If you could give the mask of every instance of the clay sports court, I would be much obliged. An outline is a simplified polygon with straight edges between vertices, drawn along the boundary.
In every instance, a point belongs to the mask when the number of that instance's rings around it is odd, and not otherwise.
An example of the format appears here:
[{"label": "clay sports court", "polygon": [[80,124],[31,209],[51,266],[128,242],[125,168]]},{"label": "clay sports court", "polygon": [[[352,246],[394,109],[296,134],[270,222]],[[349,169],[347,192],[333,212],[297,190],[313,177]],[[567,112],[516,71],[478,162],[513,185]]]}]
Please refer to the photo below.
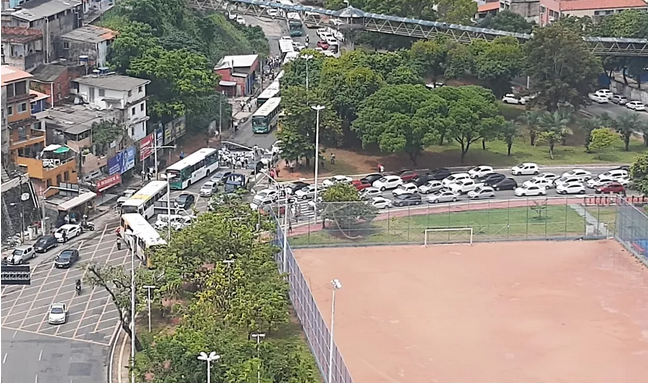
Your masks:
[{"label": "clay sports court", "polygon": [[552,242],[546,241],[444,246],[363,247],[295,250],[295,256],[326,321],[330,322],[331,298],[330,280],[337,277],[344,287],[336,293],[335,339],[355,383],[404,382],[419,383],[644,383],[648,381],[648,270],[615,241]]}]

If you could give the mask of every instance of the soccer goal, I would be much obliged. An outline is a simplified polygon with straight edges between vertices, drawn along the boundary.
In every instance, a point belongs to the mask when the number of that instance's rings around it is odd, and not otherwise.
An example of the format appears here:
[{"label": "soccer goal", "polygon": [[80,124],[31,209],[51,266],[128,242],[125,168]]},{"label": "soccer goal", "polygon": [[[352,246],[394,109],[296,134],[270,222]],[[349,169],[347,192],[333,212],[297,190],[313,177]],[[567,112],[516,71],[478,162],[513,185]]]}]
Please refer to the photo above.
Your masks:
[{"label": "soccer goal", "polygon": [[429,229],[425,229],[424,234],[424,246],[432,245],[455,244],[464,244],[473,245],[473,227],[461,227],[459,228],[449,228]]}]

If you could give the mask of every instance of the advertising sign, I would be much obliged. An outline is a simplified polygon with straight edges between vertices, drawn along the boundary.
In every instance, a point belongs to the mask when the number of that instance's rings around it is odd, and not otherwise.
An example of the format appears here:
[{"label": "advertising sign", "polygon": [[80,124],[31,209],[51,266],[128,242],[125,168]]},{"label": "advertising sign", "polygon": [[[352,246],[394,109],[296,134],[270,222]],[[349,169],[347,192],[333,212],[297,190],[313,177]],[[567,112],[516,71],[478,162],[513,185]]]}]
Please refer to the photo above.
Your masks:
[{"label": "advertising sign", "polygon": [[172,129],[172,125],[173,124],[169,123],[164,126],[164,145],[169,145],[173,140]]},{"label": "advertising sign", "polygon": [[163,127],[158,127],[155,132],[157,137],[156,147],[158,147],[158,148],[164,145],[164,131]]},{"label": "advertising sign", "polygon": [[123,153],[119,152],[116,156],[109,158],[107,164],[108,169],[108,173],[109,175],[113,175],[121,172],[122,160]]},{"label": "advertising sign", "polygon": [[174,120],[175,130],[175,134],[174,138],[176,139],[181,137],[185,134],[186,130],[186,118],[187,117],[183,116]]},{"label": "advertising sign", "polygon": [[122,153],[122,159],[121,174],[122,174],[131,169],[135,166],[136,149],[134,146],[130,147],[129,147],[120,153]]},{"label": "advertising sign", "polygon": [[117,174],[112,175],[100,180],[96,182],[96,190],[97,192],[101,192],[109,188],[119,184],[121,183],[121,176],[118,172]]},{"label": "advertising sign", "polygon": [[142,161],[149,157],[152,154],[153,150],[153,145],[154,135],[153,133],[143,138],[140,142],[140,160]]}]

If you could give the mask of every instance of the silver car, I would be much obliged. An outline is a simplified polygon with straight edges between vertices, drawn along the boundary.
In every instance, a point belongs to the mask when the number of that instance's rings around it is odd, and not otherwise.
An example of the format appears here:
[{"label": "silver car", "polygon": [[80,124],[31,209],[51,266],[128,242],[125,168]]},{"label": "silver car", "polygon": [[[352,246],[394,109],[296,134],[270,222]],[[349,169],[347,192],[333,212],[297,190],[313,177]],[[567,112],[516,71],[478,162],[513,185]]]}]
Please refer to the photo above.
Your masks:
[{"label": "silver car", "polygon": [[441,190],[432,194],[427,197],[429,203],[454,202],[458,200],[459,194],[456,193],[450,190]]},{"label": "silver car", "polygon": [[62,324],[66,323],[67,319],[67,306],[63,303],[54,303],[50,305],[48,316],[48,324]]}]

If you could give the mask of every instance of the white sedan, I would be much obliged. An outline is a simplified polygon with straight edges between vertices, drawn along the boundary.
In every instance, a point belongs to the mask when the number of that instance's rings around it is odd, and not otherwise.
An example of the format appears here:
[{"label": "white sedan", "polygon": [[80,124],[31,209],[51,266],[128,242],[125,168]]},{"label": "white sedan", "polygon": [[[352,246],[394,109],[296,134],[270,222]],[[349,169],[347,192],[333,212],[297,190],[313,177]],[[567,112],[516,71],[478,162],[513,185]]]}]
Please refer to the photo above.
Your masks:
[{"label": "white sedan", "polygon": [[523,105],[526,104],[526,99],[523,97],[518,97],[513,94],[509,93],[511,94],[507,94],[502,98],[502,102],[509,104],[519,104]]},{"label": "white sedan", "polygon": [[533,185],[543,187],[547,189],[552,187],[553,185],[553,181],[546,178],[540,178],[534,177],[529,180],[525,181],[522,185],[524,187],[532,186]]},{"label": "white sedan", "polygon": [[273,189],[264,189],[256,193],[253,199],[253,203],[254,203],[258,205],[271,202],[276,200],[278,198],[279,194],[277,190]]},{"label": "white sedan", "polygon": [[432,194],[427,197],[429,203],[453,202],[457,201],[460,195],[450,190],[441,190]]},{"label": "white sedan", "polygon": [[534,163],[522,163],[522,164],[515,166],[511,168],[511,171],[513,175],[537,175],[540,173],[538,165]]},{"label": "white sedan", "polygon": [[388,208],[392,206],[392,201],[383,197],[375,197],[370,200],[371,206],[375,207],[379,209],[383,209]]},{"label": "white sedan", "polygon": [[69,240],[82,234],[82,229],[80,225],[74,224],[65,224],[59,228],[55,231],[54,235],[58,242],[65,242]]},{"label": "white sedan", "polygon": [[604,180],[614,181],[621,178],[628,178],[629,176],[628,172],[626,170],[620,169],[615,169],[606,172],[599,175],[598,178]]},{"label": "white sedan", "polygon": [[199,195],[203,197],[209,197],[213,195],[217,188],[216,183],[212,181],[208,181],[202,185],[199,191]]},{"label": "white sedan", "polygon": [[438,180],[431,180],[426,183],[426,184],[419,186],[419,193],[425,194],[429,194],[430,193],[435,192],[443,188],[442,182]]},{"label": "white sedan", "polygon": [[336,184],[343,183],[351,183],[352,179],[352,178],[347,176],[341,175],[337,175],[327,179],[322,182],[322,187],[326,188],[330,187]]},{"label": "white sedan", "polygon": [[645,105],[642,102],[638,101],[631,101],[625,104],[626,107],[635,111],[645,111],[646,109]]},{"label": "white sedan", "polygon": [[494,171],[493,167],[489,166],[482,165],[471,169],[467,173],[473,178],[483,177],[490,174],[494,173]]},{"label": "white sedan", "polygon": [[544,172],[544,173],[539,174],[533,178],[538,179],[546,179],[552,182],[557,179],[559,178],[559,176],[553,173],[548,172]]},{"label": "white sedan", "polygon": [[303,200],[310,199],[314,197],[315,190],[315,186],[313,185],[309,185],[305,187],[296,191],[294,195],[295,195],[296,198]]},{"label": "white sedan", "polygon": [[408,183],[406,184],[400,185],[391,193],[395,196],[409,194],[413,194],[418,192],[418,187],[413,183]]},{"label": "white sedan", "polygon": [[373,182],[372,186],[380,190],[380,191],[384,191],[388,189],[394,189],[403,184],[403,182],[401,178],[397,176],[393,175],[387,175]]},{"label": "white sedan", "polygon": [[561,178],[576,177],[584,181],[589,179],[592,177],[592,173],[586,170],[582,169],[573,169],[573,170],[566,172],[562,174]]},{"label": "white sedan", "polygon": [[593,178],[587,181],[586,184],[587,187],[593,189],[606,185],[613,181],[614,180],[605,179],[601,179],[600,176],[599,177]]},{"label": "white sedan", "polygon": [[381,192],[378,188],[373,187],[369,187],[369,188],[364,189],[361,194],[360,197],[364,199],[376,196],[378,196],[382,193]]},{"label": "white sedan", "polygon": [[451,174],[451,175],[442,180],[442,183],[443,187],[448,187],[452,184],[465,180],[471,179],[471,176],[467,173],[454,173],[456,174]]},{"label": "white sedan", "polygon": [[544,187],[536,185],[531,185],[527,186],[523,186],[516,188],[514,192],[515,196],[521,197],[524,196],[539,196],[546,195],[546,190]]},{"label": "white sedan", "polygon": [[584,194],[586,191],[585,186],[580,182],[571,182],[573,183],[562,184],[558,186],[557,185],[556,192],[559,194]]},{"label": "white sedan", "polygon": [[67,306],[63,303],[54,303],[50,305],[48,315],[48,324],[65,324],[67,320]]},{"label": "white sedan", "polygon": [[494,189],[490,187],[484,186],[480,186],[469,192],[468,193],[468,197],[471,199],[489,198],[493,198],[495,195]]}]

